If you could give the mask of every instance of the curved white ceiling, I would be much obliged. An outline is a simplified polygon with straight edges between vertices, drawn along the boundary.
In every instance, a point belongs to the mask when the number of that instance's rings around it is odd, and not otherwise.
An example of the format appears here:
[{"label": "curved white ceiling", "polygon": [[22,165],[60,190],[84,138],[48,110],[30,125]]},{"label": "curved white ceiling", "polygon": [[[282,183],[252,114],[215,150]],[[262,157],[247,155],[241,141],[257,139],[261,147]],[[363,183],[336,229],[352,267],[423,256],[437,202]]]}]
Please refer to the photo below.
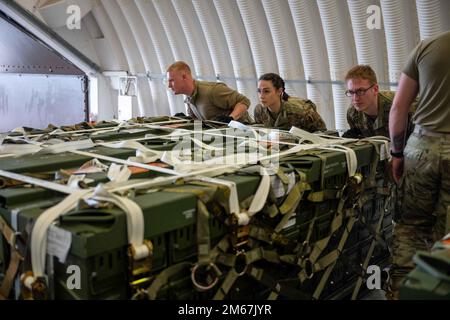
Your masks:
[{"label": "curved white ceiling", "polygon": [[[267,72],[278,72],[286,81],[287,93],[314,100],[328,127],[342,129],[346,127],[345,112],[348,102],[344,95],[343,77],[348,69],[358,63],[370,64],[375,70],[383,88],[394,88],[406,57],[419,40],[450,29],[450,1],[444,0],[202,0],[15,0],[23,7],[30,11],[71,44],[106,71],[126,71],[138,78],[138,110],[141,115],[158,115],[178,112],[184,110],[182,97],[175,97],[165,89],[164,78],[166,67],[176,60],[183,60],[189,63],[199,79],[214,80],[218,79],[236,88],[252,100],[252,111],[257,102],[256,88],[258,76]],[[78,5],[82,16],[81,29],[69,30],[65,24],[68,16],[67,7],[72,4]],[[100,94],[112,95],[107,102],[116,101],[117,91],[107,87]]]}]

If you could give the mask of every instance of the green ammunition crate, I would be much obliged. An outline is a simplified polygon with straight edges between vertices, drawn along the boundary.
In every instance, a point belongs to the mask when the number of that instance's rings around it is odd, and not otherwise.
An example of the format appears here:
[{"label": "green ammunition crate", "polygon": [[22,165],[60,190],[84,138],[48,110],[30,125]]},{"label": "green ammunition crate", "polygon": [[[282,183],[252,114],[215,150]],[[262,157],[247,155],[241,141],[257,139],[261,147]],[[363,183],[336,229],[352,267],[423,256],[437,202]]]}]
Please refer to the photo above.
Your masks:
[{"label": "green ammunition crate", "polygon": [[[128,286],[127,226],[125,214],[118,208],[77,209],[62,217],[56,222],[59,227],[70,232],[72,236],[72,244],[66,263],[60,263],[56,258],[52,259],[54,275],[51,279],[52,297],[56,299],[127,299],[131,297]],[[340,151],[321,151],[319,156],[302,152],[280,158],[281,169],[286,173],[294,172],[298,178],[297,170],[304,174],[311,190],[305,192],[300,203],[288,224],[280,233],[292,242],[286,247],[276,244],[261,244],[265,249],[274,250],[281,254],[288,254],[299,243],[303,243],[312,223],[313,227],[309,245],[313,246],[315,242],[329,236],[331,223],[341,199],[325,199],[319,203],[307,200],[309,194],[323,190],[340,191],[348,182],[346,156]],[[193,194],[165,191],[163,188],[132,193],[131,197],[142,209],[144,216],[144,238],[152,241],[153,247],[152,275],[156,276],[167,267],[180,262],[195,262],[197,253],[196,216],[197,199]],[[345,287],[353,285],[358,273],[352,266],[360,264],[365,257],[373,235],[368,229],[375,226],[382,211],[387,210],[383,222],[381,237],[388,242],[391,231],[391,208],[385,205],[386,197],[377,194],[372,190],[371,198],[365,204],[363,209],[357,210],[358,218],[333,269],[320,298],[333,298]],[[17,219],[17,230],[29,241],[29,229],[35,219],[47,208],[64,199],[62,194],[36,187],[17,186],[0,189],[0,213],[11,225]],[[74,169],[92,158],[70,153],[45,155],[39,154],[24,157],[0,159],[0,168],[19,173],[45,173],[50,177],[61,169]],[[262,260],[253,263],[257,267],[263,269],[268,276],[298,292],[297,298],[310,298],[324,273],[323,269],[301,284],[298,278],[299,266],[275,264]],[[158,299],[210,299],[226,277],[227,267],[220,265],[223,274],[214,290],[199,293],[193,286],[189,268],[170,278],[158,293]],[[149,148],[157,150],[171,150],[178,141],[164,139],[157,137],[169,133],[166,129],[149,129],[141,130],[127,129],[97,134],[85,134],[95,141],[115,141],[127,139],[144,138],[144,134],[152,134],[154,139],[143,139],[139,141]],[[225,299],[266,299],[271,289],[244,273],[234,284]],[[260,181],[260,176],[237,172],[217,177],[236,182],[239,202],[255,194]],[[367,143],[356,143],[351,145],[358,159],[358,171],[365,179],[370,176],[371,162],[375,152],[374,145]],[[209,222],[212,247],[231,230],[220,221],[211,215]],[[122,159],[135,155],[135,151],[130,149],[114,149],[98,146],[87,151]],[[71,265],[78,265],[81,270],[81,289],[68,289],[67,282],[69,275],[66,268]],[[259,212],[251,220],[273,229],[282,219],[281,213],[272,218]],[[341,228],[333,234],[321,257],[335,249],[344,231],[349,217],[345,217]],[[4,240],[0,238],[0,274],[4,272],[9,259],[9,249]],[[379,261],[389,255],[387,248],[377,244],[372,261]],[[384,161],[380,161],[377,169],[376,178],[380,188],[384,186]],[[239,140],[223,141],[217,138],[204,142],[214,146],[237,145]],[[90,186],[107,181],[105,173],[87,175],[93,180]],[[147,179],[165,175],[152,172],[144,172],[131,177]],[[183,126],[186,130],[195,128],[191,122]],[[279,206],[287,196],[275,200]],[[182,184],[169,187],[183,188]],[[280,295],[280,299],[290,298]]]},{"label": "green ammunition crate", "polygon": [[420,251],[415,254],[413,260],[417,265],[405,278],[400,289],[400,300],[406,300],[410,299],[413,300],[417,299],[424,300],[450,300],[450,248],[449,235],[436,243],[430,252]]},{"label": "green ammunition crate", "polygon": [[[179,262],[186,259],[191,258],[197,254],[196,225],[193,219],[193,223],[183,228],[172,231],[169,235],[169,247],[171,248],[171,252],[169,258],[172,263]],[[229,175],[221,177],[224,180],[234,181],[236,183],[237,187],[239,201],[242,201],[256,192],[260,180],[260,176],[250,176]],[[229,231],[223,223],[214,218],[210,218],[210,233],[211,245],[212,247]]]}]

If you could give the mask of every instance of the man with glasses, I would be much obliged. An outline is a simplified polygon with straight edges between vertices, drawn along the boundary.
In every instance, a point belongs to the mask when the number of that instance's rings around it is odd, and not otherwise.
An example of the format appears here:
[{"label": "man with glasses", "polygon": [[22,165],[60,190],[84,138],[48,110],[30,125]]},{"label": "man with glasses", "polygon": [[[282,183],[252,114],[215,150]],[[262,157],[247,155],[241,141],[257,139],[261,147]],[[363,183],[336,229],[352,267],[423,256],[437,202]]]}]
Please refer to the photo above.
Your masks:
[{"label": "man with glasses", "polygon": [[[247,110],[250,105],[250,100],[246,97],[235,90],[229,88],[226,84],[217,82],[198,81],[193,79],[189,65],[182,61],[177,61],[168,67],[167,72],[168,87],[172,90],[175,95],[182,94],[186,95],[185,102],[187,106],[187,110],[190,117],[199,120],[213,120],[225,123],[235,120],[246,123],[251,123]],[[175,116],[185,116],[180,113]]]},{"label": "man with glasses", "polygon": [[[356,65],[347,72],[345,79],[347,90],[344,94],[351,99],[351,105],[347,111],[347,119],[350,129],[342,136],[352,138],[360,138],[374,136],[382,136],[389,137],[389,127],[388,125],[390,109],[394,98],[395,92],[389,91],[380,91],[375,73],[371,67],[367,65]],[[411,119],[412,111],[409,116],[408,135],[412,132],[413,126]]]}]

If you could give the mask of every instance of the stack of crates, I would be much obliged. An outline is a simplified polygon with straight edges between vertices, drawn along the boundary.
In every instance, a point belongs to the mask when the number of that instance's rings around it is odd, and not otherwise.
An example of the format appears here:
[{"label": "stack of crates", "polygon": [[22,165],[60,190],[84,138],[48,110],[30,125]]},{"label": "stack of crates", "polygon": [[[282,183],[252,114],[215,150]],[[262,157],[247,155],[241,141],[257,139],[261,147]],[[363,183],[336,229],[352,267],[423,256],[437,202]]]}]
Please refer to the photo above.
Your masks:
[{"label": "stack of crates", "polygon": [[[131,295],[127,273],[128,264],[127,245],[127,223],[125,213],[117,207],[95,208],[84,207],[74,210],[57,221],[58,227],[71,233],[72,241],[67,260],[62,263],[53,256],[48,265],[50,298],[59,299],[131,299]],[[304,242],[310,229],[309,247],[313,247],[316,242],[330,235],[331,223],[340,202],[340,198],[331,198],[320,201],[308,201],[308,195],[325,190],[341,191],[348,182],[347,162],[344,153],[336,151],[321,151],[320,155],[304,152],[280,159],[280,168],[286,174],[294,173],[298,183],[300,171],[310,188],[304,194],[289,224],[279,233],[291,243],[286,247],[252,240],[252,245],[275,251],[279,256],[296,254],[295,250]],[[197,200],[194,194],[165,191],[163,186],[149,190],[131,193],[130,197],[142,208],[145,222],[144,238],[150,240],[153,246],[151,273],[154,279],[167,268],[179,263],[188,262],[194,264],[197,260]],[[362,273],[360,267],[375,236],[373,231],[383,211],[384,215],[381,231],[378,236],[385,240],[376,244],[369,264],[379,264],[383,269],[389,257],[388,247],[392,231],[392,216],[393,206],[387,202],[388,196],[376,193],[376,186],[369,190],[365,190],[370,196],[362,208],[355,208],[357,220],[334,266],[320,299],[332,299],[341,295],[343,288],[351,288]],[[66,196],[58,192],[28,185],[21,184],[0,189],[0,215],[21,234],[28,246],[27,255],[18,274],[30,269],[29,255],[30,235],[34,221],[45,210],[61,201]],[[59,154],[40,154],[0,159],[0,169],[17,173],[42,177],[51,181],[59,171],[76,169],[91,158],[66,152]],[[264,260],[253,263],[275,280],[302,293],[302,297],[310,298],[325,271],[319,271],[303,282],[299,281],[300,266],[281,262],[276,265]],[[218,285],[208,292],[199,292],[192,284],[190,268],[171,277],[158,293],[158,299],[211,299],[225,277],[230,268],[219,266],[223,272]],[[141,143],[154,150],[171,150],[177,142],[157,137],[168,134],[168,128],[157,129],[145,127],[138,130],[118,131],[87,135],[95,142],[113,141],[140,138]],[[230,299],[265,299],[272,289],[245,274],[238,278],[225,298]],[[240,203],[255,194],[261,179],[259,175],[237,171],[216,177],[235,182]],[[355,151],[358,161],[358,171],[364,180],[369,178],[371,162],[377,152],[375,143],[354,143],[347,145]],[[209,220],[210,241],[212,249],[224,236],[230,233],[230,227],[212,215]],[[96,146],[88,151],[122,159],[134,156],[134,150],[124,148],[114,149],[101,146]],[[273,229],[281,221],[281,216],[269,217],[263,210],[252,218],[250,225],[263,225]],[[336,249],[345,229],[349,217],[345,217],[341,226],[332,236],[321,257]],[[66,271],[70,265],[80,266],[81,274],[81,288],[70,289],[67,284],[71,274]],[[9,261],[9,247],[2,237],[0,243],[0,274],[5,274]],[[130,178],[148,180],[166,175],[145,170],[134,172]],[[384,166],[387,160],[381,160],[377,168],[376,181],[380,187],[387,187],[390,183],[384,180]],[[104,173],[87,174],[90,187],[109,181]],[[149,119],[142,121],[151,124],[165,119]],[[182,128],[193,129],[192,123],[185,123]],[[18,292],[12,292],[10,298],[18,297]],[[107,129],[115,124],[102,124]],[[145,135],[153,135],[152,139],[146,140]],[[274,204],[280,204],[286,195]],[[293,298],[280,295],[280,299]]]}]

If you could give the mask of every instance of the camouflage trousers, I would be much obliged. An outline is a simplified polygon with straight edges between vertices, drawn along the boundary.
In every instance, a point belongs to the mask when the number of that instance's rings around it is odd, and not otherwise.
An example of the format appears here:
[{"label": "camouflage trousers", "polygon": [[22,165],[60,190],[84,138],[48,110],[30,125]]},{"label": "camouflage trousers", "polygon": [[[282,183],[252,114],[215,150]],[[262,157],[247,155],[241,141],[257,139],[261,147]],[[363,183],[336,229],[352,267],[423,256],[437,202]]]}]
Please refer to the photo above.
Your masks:
[{"label": "camouflage trousers", "polygon": [[440,136],[428,136],[417,130],[410,137],[404,152],[405,156],[404,176],[399,188],[403,201],[394,229],[394,236],[392,245],[393,263],[390,274],[392,295],[397,298],[402,279],[414,268],[413,256],[419,250],[429,250],[434,242],[441,239],[445,234],[447,216],[450,205],[450,135]]}]

